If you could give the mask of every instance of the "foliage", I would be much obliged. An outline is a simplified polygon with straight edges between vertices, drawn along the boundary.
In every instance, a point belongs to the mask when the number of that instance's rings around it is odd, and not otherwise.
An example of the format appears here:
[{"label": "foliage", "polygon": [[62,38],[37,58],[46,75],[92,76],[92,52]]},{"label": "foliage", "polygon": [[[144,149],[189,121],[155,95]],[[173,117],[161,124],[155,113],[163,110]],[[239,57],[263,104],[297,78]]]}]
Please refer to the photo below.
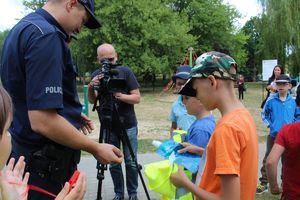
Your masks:
[{"label": "foliage", "polygon": [[46,1],[47,0],[23,0],[23,4],[27,9],[36,10],[37,10],[37,9],[42,7]]},{"label": "foliage", "polygon": [[101,0],[98,5],[97,14],[102,19],[103,27],[95,33],[99,36],[95,40],[97,44],[106,42],[115,44],[123,63],[132,67],[135,72],[139,74],[144,73],[168,73],[172,71],[182,59],[183,55],[184,49],[196,43],[194,37],[187,33],[189,30],[187,19],[178,15],[158,0],[148,1],[150,0],[134,0],[130,1],[120,0],[113,0],[109,2]]},{"label": "foliage", "polygon": [[263,45],[263,52],[265,57],[270,58],[277,58],[281,64],[285,65],[289,72],[295,75],[299,72],[300,60],[300,28],[299,24],[300,18],[300,5],[298,1],[292,0],[260,0],[264,8],[264,12],[261,19],[263,25],[261,30],[261,34]]},{"label": "foliage", "polygon": [[246,61],[246,53],[244,47],[247,38],[243,32],[236,30],[234,23],[240,15],[237,10],[233,7],[227,4],[223,4],[221,0],[169,0],[170,7],[176,11],[180,13],[181,16],[187,16],[188,18],[191,30],[188,32],[197,38],[197,44],[195,48],[200,54],[207,51],[216,50],[229,54],[235,58],[239,65],[243,68]]},{"label": "foliage", "polygon": [[261,23],[261,19],[258,17],[253,17],[248,21],[246,22],[242,29],[242,30],[247,36],[248,37],[247,42],[245,46],[247,53],[246,70],[247,68],[248,73],[243,73],[246,74],[251,75],[252,79],[256,80],[256,75],[261,72],[261,61],[263,57],[262,56],[261,45],[262,43],[260,39],[261,32],[260,34],[261,27],[260,29]]},{"label": "foliage", "polygon": [[[223,4],[222,0],[132,0],[128,1],[122,0],[116,0],[108,1],[100,0],[95,2],[95,10],[96,14],[101,20],[102,24],[102,28],[98,30],[93,30],[83,29],[78,36],[78,40],[72,43],[71,48],[75,63],[79,68],[79,74],[83,75],[87,71],[92,72],[98,65],[96,59],[96,49],[98,45],[105,42],[114,44],[119,54],[119,59],[123,64],[131,67],[137,75],[154,74],[161,74],[168,75],[181,63],[184,56],[185,49],[191,46],[199,53],[212,50],[217,50],[229,53],[234,57],[239,64],[241,70],[246,72],[244,65],[247,56],[244,45],[247,38],[244,33],[236,29],[234,25],[235,20],[240,16],[236,9],[227,4]],[[45,0],[23,0],[24,5],[29,8],[34,10],[42,6]]]}]

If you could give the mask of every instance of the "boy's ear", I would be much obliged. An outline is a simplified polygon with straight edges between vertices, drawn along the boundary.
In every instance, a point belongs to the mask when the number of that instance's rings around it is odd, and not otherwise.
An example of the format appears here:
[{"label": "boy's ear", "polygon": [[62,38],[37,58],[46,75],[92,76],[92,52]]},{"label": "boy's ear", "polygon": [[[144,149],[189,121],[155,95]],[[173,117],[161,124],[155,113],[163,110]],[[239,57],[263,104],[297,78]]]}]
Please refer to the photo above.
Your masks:
[{"label": "boy's ear", "polygon": [[210,75],[206,78],[209,80],[211,87],[212,87],[216,88],[217,82],[216,78],[212,75]]}]

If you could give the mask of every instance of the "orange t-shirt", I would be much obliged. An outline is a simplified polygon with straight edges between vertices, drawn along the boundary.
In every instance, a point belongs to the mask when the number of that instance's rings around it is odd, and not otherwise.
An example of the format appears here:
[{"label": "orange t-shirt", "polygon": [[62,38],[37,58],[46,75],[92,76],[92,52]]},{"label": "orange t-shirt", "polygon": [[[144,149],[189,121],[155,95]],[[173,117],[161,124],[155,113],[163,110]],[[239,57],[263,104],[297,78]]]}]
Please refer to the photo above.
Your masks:
[{"label": "orange t-shirt", "polygon": [[205,167],[201,179],[199,187],[209,192],[220,195],[221,193],[221,180],[219,176],[222,175],[234,174],[240,177],[240,200],[255,200],[255,195],[257,183],[258,163],[258,141],[255,123],[249,112],[245,109],[237,109],[223,116],[218,123],[207,147],[207,151]]}]

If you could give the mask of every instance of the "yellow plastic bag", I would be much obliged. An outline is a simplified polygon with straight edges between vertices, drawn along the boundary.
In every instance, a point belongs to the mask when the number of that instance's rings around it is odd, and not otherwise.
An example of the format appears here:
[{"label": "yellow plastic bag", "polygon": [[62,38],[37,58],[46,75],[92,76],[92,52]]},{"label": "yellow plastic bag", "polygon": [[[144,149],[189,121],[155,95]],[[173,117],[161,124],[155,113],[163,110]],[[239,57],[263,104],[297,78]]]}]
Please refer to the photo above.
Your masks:
[{"label": "yellow plastic bag", "polygon": [[147,176],[148,180],[148,186],[150,190],[160,193],[163,196],[171,199],[175,198],[176,188],[171,182],[170,179],[170,175],[178,171],[178,165],[176,164],[171,164],[168,160],[165,160],[157,162],[145,165],[145,175]]}]

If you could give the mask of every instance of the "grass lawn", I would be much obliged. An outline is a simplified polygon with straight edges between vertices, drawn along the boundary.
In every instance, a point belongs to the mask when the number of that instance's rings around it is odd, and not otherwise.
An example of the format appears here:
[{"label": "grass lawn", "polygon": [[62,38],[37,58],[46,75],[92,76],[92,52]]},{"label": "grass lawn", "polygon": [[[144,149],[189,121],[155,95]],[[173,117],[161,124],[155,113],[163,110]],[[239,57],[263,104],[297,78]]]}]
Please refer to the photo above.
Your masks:
[{"label": "grass lawn", "polygon": [[267,192],[268,193],[265,193],[261,195],[256,195],[256,200],[279,200],[281,196],[279,195],[273,195]]}]

